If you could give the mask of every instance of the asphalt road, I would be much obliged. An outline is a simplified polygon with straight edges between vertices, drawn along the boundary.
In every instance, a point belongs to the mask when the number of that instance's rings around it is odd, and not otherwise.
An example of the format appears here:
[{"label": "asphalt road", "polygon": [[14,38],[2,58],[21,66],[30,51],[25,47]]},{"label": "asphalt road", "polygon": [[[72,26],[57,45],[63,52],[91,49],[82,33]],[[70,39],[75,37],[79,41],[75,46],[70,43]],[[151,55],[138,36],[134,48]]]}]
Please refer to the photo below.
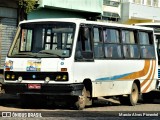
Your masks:
[{"label": "asphalt road", "polygon": [[28,106],[27,108],[23,108],[20,106],[19,99],[13,96],[7,95],[0,97],[0,116],[4,116],[0,119],[8,120],[10,119],[12,120],[27,119],[39,120],[43,119],[62,120],[73,120],[86,119],[86,120],[90,119],[92,120],[115,119],[119,120],[124,119],[132,120],[130,119],[141,119],[139,120],[146,119],[159,119],[160,117],[160,99],[156,99],[151,103],[147,103],[139,102],[136,106],[132,106],[122,105],[119,103],[118,99],[112,98],[114,99],[109,99],[99,98],[95,101],[94,102],[93,106],[87,107],[83,110],[79,111],[80,110],[74,110],[64,105],[61,105],[55,106],[50,103],[48,103],[45,107],[43,103],[38,105],[39,106]]}]

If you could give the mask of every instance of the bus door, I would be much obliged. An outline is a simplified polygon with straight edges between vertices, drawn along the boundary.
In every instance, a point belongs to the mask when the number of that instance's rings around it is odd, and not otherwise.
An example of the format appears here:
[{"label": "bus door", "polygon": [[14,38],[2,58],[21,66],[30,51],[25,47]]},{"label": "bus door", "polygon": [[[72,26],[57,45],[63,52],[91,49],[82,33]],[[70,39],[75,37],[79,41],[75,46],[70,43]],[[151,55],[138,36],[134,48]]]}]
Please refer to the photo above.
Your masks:
[{"label": "bus door", "polygon": [[157,48],[158,62],[158,77],[159,83],[158,81],[157,85],[158,83],[157,88],[160,89],[160,34],[155,34],[155,36],[157,44]]},{"label": "bus door", "polygon": [[81,25],[79,29],[79,30],[76,46],[75,55],[74,72],[74,76],[78,79],[87,77],[91,76],[88,74],[93,72],[89,72],[92,71],[94,66],[93,63],[94,61],[93,56],[92,37],[92,28],[88,25],[89,26],[85,25]]},{"label": "bus door", "polygon": [[160,56],[160,35],[156,34],[155,37],[156,37],[157,47],[158,59],[159,62]]}]

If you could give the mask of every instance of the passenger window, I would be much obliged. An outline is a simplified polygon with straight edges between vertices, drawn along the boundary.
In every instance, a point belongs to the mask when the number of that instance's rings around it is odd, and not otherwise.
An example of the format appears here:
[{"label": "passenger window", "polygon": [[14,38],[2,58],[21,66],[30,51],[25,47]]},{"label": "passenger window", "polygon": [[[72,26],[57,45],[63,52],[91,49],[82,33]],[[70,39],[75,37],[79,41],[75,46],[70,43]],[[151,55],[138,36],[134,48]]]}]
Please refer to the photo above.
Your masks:
[{"label": "passenger window", "polygon": [[100,58],[104,58],[103,45],[103,41],[102,43],[100,32],[100,28],[95,28],[97,27],[93,28],[94,33],[93,33],[94,47],[94,57],[100,59]]},{"label": "passenger window", "polygon": [[138,45],[135,35],[137,32],[134,30],[122,30],[122,37],[123,49],[123,53],[125,58],[139,58],[140,57]]},{"label": "passenger window", "polygon": [[140,31],[139,33],[139,37],[140,49],[141,57],[144,58],[155,58],[155,52],[153,44],[152,40],[153,42],[153,37],[150,37],[154,35],[150,32],[151,33],[147,32]]},{"label": "passenger window", "polygon": [[139,32],[139,40],[140,44],[148,45],[149,43],[149,34],[146,32]]},{"label": "passenger window", "polygon": [[138,46],[136,45],[125,45],[123,46],[124,56],[126,58],[139,58],[139,53]]},{"label": "passenger window", "polygon": [[104,38],[104,42],[107,43],[119,43],[119,31],[115,29],[108,29],[108,28],[103,31]]},{"label": "passenger window", "polygon": [[121,58],[122,57],[121,50],[121,46],[116,44],[105,44],[105,57],[108,58]]},{"label": "passenger window", "polygon": [[122,31],[122,42],[125,43],[134,44],[135,42],[134,32],[133,31],[123,30]]},{"label": "passenger window", "polygon": [[144,58],[155,58],[155,56],[154,47],[152,46],[142,46],[140,47],[141,53],[141,57]]},{"label": "passenger window", "polygon": [[119,29],[117,28],[104,28],[103,32],[104,42],[105,57],[108,58],[121,58],[122,56],[121,51],[121,47],[119,37]]}]

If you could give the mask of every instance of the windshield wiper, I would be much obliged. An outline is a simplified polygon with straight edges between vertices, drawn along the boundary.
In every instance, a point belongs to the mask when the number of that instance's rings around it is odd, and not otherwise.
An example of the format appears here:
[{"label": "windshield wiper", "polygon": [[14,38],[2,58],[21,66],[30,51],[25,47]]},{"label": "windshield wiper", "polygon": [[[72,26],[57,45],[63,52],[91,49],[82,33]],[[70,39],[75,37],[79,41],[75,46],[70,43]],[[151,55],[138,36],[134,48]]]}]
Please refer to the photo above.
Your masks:
[{"label": "windshield wiper", "polygon": [[51,55],[55,55],[59,57],[63,57],[61,56],[60,55],[48,50],[44,50],[37,52],[39,53]]},{"label": "windshield wiper", "polygon": [[24,55],[25,56],[31,56],[36,57],[38,55],[34,53],[16,53],[18,54],[14,54],[14,56],[20,55],[20,56]]},{"label": "windshield wiper", "polygon": [[63,50],[59,49],[61,50],[44,50],[37,52],[43,54],[55,55],[59,57],[69,57],[69,50]]}]

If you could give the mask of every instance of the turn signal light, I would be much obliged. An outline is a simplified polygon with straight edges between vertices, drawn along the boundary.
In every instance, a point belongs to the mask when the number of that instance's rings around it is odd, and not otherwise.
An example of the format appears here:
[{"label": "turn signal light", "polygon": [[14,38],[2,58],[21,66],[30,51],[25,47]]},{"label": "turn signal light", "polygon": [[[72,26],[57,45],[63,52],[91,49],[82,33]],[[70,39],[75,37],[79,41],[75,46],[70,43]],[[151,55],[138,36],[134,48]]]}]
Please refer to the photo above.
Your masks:
[{"label": "turn signal light", "polygon": [[61,72],[66,72],[67,70],[67,68],[61,68]]}]

